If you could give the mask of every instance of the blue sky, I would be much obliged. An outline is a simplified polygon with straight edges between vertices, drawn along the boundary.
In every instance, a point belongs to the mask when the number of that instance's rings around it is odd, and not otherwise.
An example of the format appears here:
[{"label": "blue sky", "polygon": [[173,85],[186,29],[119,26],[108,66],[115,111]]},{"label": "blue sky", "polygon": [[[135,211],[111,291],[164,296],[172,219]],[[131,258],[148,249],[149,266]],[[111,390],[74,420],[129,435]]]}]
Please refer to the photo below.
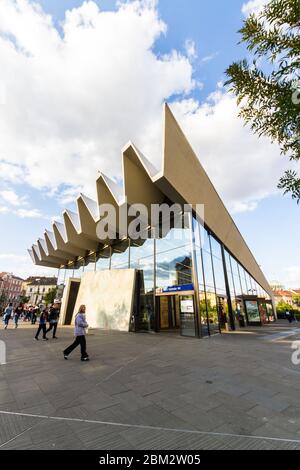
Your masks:
[{"label": "blue sky", "polygon": [[[23,276],[36,272],[27,256],[26,250],[47,227],[51,228],[51,219],[58,216],[66,206],[71,207],[78,189],[87,188],[95,178],[95,169],[104,167],[109,176],[120,176],[118,160],[109,162],[108,149],[115,144],[114,153],[129,139],[135,138],[150,159],[158,145],[153,137],[153,147],[139,136],[144,128],[154,135],[160,119],[159,107],[164,99],[174,104],[173,111],[186,132],[206,169],[232,213],[236,223],[269,280],[275,279],[289,286],[300,287],[299,220],[299,206],[276,190],[277,178],[288,164],[278,153],[277,148],[248,139],[243,147],[244,130],[240,130],[235,141],[236,120],[230,128],[230,114],[233,110],[233,100],[227,101],[224,89],[217,85],[224,80],[224,70],[233,61],[248,56],[244,46],[237,45],[239,38],[237,33],[245,16],[241,10],[248,0],[213,0],[209,2],[196,0],[159,0],[157,6],[158,18],[164,22],[165,31],[161,32],[157,17],[146,18],[139,30],[139,16],[124,16],[136,26],[137,32],[126,31],[135,54],[131,56],[126,50],[133,67],[153,66],[153,76],[157,76],[156,70],[162,70],[161,91],[159,78],[155,89],[149,81],[143,90],[144,71],[136,79],[136,83],[130,87],[134,77],[122,62],[122,54],[118,55],[123,42],[118,43],[119,30],[116,30],[116,41],[109,38],[100,53],[105,68],[114,70],[116,60],[125,80],[111,83],[117,101],[130,112],[138,115],[146,104],[150,110],[136,135],[126,135],[134,132],[124,119],[119,121],[115,110],[95,117],[95,121],[87,126],[77,140],[73,128],[93,119],[94,100],[104,106],[110,83],[102,82],[103,68],[97,66],[97,53],[91,61],[91,76],[85,70],[89,63],[85,58],[91,49],[89,41],[82,45],[83,52],[78,54],[78,64],[70,51],[63,56],[66,63],[71,63],[70,68],[54,73],[55,68],[66,67],[56,56],[58,39],[49,39],[43,25],[33,33],[40,36],[30,36],[31,22],[41,20],[26,10],[19,26],[17,16],[11,16],[8,9],[1,12],[9,18],[2,28],[16,37],[19,44],[37,58],[29,72],[23,56],[17,63],[19,73],[8,61],[6,80],[11,82],[16,96],[20,90],[25,89],[12,112],[6,106],[1,114],[8,123],[4,130],[10,137],[5,147],[0,145],[0,192],[3,203],[0,207],[0,270],[12,270]],[[53,17],[53,28],[64,38],[65,10],[82,7],[82,0],[39,0],[42,10]],[[207,143],[197,131],[206,104],[215,106],[218,128],[214,131],[218,141],[223,139],[229,161],[222,160],[222,152],[213,151],[215,144],[222,148],[223,143],[210,139]],[[119,7],[113,0],[97,0],[97,4],[102,12],[118,11]],[[63,79],[70,69],[78,87],[72,96],[68,89],[73,87],[72,81]],[[75,40],[78,28],[69,22],[69,42]],[[73,180],[65,173],[74,162],[78,162],[78,176],[74,165]],[[82,84],[82,100],[78,98],[81,70],[86,81]],[[31,89],[31,76],[45,78]],[[172,66],[178,79],[170,79],[168,68]],[[210,122],[204,122],[205,136],[210,135]],[[89,168],[90,174],[82,181],[82,168]],[[0,68],[10,52],[0,55]],[[149,66],[147,49],[149,45],[153,55]],[[25,102],[27,91],[34,106]],[[133,105],[127,102],[126,94],[132,95]],[[151,36],[148,25],[158,30]],[[107,121],[112,124],[101,136]],[[92,79],[99,74],[99,87]],[[145,96],[149,95],[153,103],[153,109]],[[136,42],[146,43],[135,50]],[[39,84],[44,93],[39,99]],[[96,87],[92,94],[88,96],[89,88]],[[211,93],[220,93],[218,97],[212,99]],[[78,148],[78,156],[74,150],[75,140]],[[187,107],[193,107],[193,112],[187,112]],[[169,57],[175,49],[177,56]],[[101,16],[104,29],[106,19]],[[87,15],[94,14],[91,7]],[[159,60],[165,61],[162,69]],[[258,4],[264,0],[254,0]],[[95,142],[99,132],[99,142]]]}]

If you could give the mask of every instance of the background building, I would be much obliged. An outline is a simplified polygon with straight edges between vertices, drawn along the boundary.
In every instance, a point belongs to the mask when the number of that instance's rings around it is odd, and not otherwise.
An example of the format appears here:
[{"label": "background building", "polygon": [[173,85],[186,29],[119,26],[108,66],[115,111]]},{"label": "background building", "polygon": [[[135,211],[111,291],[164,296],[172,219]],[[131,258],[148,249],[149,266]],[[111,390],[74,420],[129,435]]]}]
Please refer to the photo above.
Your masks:
[{"label": "background building", "polygon": [[284,306],[289,306],[294,309],[300,309],[300,289],[286,289],[285,290],[283,286],[280,288],[272,288],[276,307]]},{"label": "background building", "polygon": [[54,277],[35,277],[31,276],[26,279],[23,283],[23,290],[24,296],[28,298],[28,303],[34,305],[38,305],[43,303],[46,294],[53,289],[57,287],[57,277],[53,276]]},{"label": "background building", "polygon": [[5,272],[0,272],[0,307],[2,308],[6,306],[10,301],[15,305],[21,300],[23,279],[11,273]]}]

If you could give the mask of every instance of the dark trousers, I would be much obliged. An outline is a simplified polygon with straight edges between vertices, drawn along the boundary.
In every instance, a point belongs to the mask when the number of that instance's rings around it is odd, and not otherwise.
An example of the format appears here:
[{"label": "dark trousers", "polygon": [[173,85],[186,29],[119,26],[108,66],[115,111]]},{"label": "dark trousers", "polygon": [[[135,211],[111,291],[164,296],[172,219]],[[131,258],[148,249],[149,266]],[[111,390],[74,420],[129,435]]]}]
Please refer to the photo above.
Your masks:
[{"label": "dark trousers", "polygon": [[57,323],[50,323],[50,325],[46,332],[47,333],[53,329],[53,339],[56,335],[57,325]]},{"label": "dark trousers", "polygon": [[64,350],[64,354],[68,356],[80,343],[81,351],[81,358],[85,358],[89,356],[88,355],[86,351],[86,339],[84,335],[80,336],[76,336],[75,338],[75,341],[67,348]]},{"label": "dark trousers", "polygon": [[46,324],[39,324],[39,326],[37,332],[35,336],[35,338],[39,338],[38,337],[41,331],[43,331],[43,337],[45,340],[46,336]]}]

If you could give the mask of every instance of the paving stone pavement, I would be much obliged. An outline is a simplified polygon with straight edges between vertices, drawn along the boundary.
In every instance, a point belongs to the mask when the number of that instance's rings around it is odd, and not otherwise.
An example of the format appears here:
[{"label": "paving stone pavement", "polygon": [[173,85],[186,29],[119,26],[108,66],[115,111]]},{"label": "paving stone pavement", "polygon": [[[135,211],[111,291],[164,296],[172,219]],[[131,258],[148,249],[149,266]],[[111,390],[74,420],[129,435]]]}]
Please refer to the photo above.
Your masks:
[{"label": "paving stone pavement", "polygon": [[0,449],[194,449],[300,449],[300,367],[292,364],[292,342],[300,339],[300,330],[283,322],[272,325],[224,334],[201,340],[181,337],[173,334],[138,334],[90,330],[87,339],[90,362],[81,363],[79,350],[75,350],[67,362],[63,359],[62,350],[72,341],[73,329],[69,327],[58,327],[58,340],[34,341],[35,327],[24,323],[17,329],[0,330],[0,340],[5,341],[7,350],[7,364],[0,366]]}]

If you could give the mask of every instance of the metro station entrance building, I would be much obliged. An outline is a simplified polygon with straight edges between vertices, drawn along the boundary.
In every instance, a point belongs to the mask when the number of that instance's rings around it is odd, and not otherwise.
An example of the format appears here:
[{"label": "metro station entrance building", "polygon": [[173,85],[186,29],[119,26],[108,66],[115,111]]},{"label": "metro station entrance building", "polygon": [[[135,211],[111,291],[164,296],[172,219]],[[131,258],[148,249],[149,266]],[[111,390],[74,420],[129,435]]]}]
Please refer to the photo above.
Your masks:
[{"label": "metro station entrance building", "polygon": [[[59,289],[63,294],[62,300],[61,321],[66,324],[74,322],[74,315],[80,304],[87,304],[87,320],[91,327],[140,332],[170,332],[192,337],[202,337],[215,334],[225,330],[233,330],[275,321],[274,306],[271,289],[265,277],[167,105],[164,105],[164,144],[162,168],[158,172],[131,142],[123,150],[123,185],[119,186],[101,173],[97,181],[97,203],[81,194],[77,200],[78,213],[66,210],[63,215],[64,223],[54,222],[52,231],[47,231],[29,251],[34,263],[59,269]],[[97,225],[100,219],[99,206],[104,203],[113,205],[118,209],[140,203],[150,208],[151,204],[190,204],[192,208],[181,229],[173,225],[171,217],[170,230],[164,236],[154,237],[150,219],[146,236],[139,240],[119,236],[115,239],[100,240],[97,234]],[[204,205],[204,215],[197,212],[200,204]],[[114,229],[119,230],[117,219]]]}]

